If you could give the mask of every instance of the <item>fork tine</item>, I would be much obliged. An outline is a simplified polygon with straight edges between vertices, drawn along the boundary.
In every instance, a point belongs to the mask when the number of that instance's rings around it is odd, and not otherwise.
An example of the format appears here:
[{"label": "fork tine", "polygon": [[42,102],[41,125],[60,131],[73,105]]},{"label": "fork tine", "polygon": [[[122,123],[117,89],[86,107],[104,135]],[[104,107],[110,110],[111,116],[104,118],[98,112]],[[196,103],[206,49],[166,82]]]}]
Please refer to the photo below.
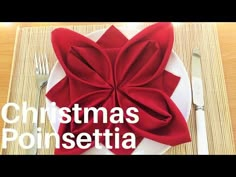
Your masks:
[{"label": "fork tine", "polygon": [[48,75],[49,73],[49,68],[48,59],[45,53],[43,56],[43,54],[39,55],[35,54],[35,62],[36,74]]}]

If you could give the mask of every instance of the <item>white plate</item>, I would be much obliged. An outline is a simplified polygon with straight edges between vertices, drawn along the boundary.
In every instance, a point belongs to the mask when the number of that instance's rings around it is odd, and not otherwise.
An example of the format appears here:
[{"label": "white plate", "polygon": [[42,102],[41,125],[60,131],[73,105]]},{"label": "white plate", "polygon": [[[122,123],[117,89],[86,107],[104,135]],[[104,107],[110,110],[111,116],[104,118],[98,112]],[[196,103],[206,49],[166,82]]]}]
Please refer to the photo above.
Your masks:
[{"label": "white plate", "polygon": [[[175,103],[187,121],[190,113],[191,105],[191,91],[189,78],[184,66],[182,62],[175,52],[172,51],[170,58],[165,69],[170,72],[181,78],[180,81],[171,97],[171,98]],[[134,151],[132,154],[162,154],[168,150],[171,146],[159,143],[149,139],[144,138]],[[59,63],[60,62],[56,62],[51,72],[48,82],[46,90],[47,93],[56,83],[58,83],[65,75],[64,71]],[[46,107],[48,111],[48,115],[51,125],[55,132],[58,132],[60,122],[57,118],[56,121],[52,121],[52,113],[50,108],[51,104],[50,100],[46,99]],[[102,149],[97,149],[94,147],[85,152],[84,154],[114,154],[107,149],[101,143]],[[138,30],[123,28],[118,29],[129,39],[139,32]],[[106,29],[98,30],[87,35],[87,37],[95,41],[97,41],[102,34],[107,30]],[[61,116],[58,113],[56,116],[57,117]],[[58,107],[55,109],[59,109]]]}]

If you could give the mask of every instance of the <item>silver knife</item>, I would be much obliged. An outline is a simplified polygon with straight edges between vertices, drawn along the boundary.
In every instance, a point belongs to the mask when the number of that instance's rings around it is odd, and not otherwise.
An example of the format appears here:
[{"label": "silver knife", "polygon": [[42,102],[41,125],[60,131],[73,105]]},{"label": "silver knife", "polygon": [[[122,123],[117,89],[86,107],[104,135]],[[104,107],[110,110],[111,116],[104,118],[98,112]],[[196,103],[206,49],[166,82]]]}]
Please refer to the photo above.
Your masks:
[{"label": "silver knife", "polygon": [[192,60],[192,86],[193,104],[195,105],[196,115],[197,136],[197,146],[198,154],[201,155],[205,155],[209,154],[208,149],[208,145],[206,128],[205,119],[204,106],[203,87],[202,81],[201,62],[201,57],[200,52],[198,48],[194,48],[196,49],[193,49]]}]

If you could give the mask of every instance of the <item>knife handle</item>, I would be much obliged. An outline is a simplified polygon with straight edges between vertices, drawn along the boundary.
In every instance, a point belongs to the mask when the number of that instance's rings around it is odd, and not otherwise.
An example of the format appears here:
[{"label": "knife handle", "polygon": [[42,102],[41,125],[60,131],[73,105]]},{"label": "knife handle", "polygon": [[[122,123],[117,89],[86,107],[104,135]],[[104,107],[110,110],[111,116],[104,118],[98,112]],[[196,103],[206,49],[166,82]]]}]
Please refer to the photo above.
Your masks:
[{"label": "knife handle", "polygon": [[197,144],[198,154],[201,155],[205,155],[209,154],[208,151],[208,146],[207,135],[205,121],[205,116],[203,108],[198,108],[200,109],[196,109],[196,117],[197,133]]}]

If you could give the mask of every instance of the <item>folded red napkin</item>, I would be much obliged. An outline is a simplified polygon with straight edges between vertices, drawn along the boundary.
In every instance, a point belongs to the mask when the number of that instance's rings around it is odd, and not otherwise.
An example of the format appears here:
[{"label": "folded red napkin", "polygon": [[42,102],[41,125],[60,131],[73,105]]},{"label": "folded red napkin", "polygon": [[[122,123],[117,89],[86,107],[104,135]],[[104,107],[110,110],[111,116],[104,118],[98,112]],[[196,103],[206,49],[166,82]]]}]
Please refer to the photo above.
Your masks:
[{"label": "folded red napkin", "polygon": [[[85,124],[77,124],[73,122],[66,124],[61,123],[58,132],[60,136],[67,132],[71,132],[75,135],[84,132],[91,134],[91,138],[95,129],[99,129],[101,133],[106,129],[110,129],[113,133],[115,127],[119,127],[120,138],[125,132],[133,132],[136,136],[136,147],[144,137],[162,143],[172,146],[190,141],[190,136],[186,122],[183,116],[176,105],[170,98],[176,87],[180,78],[165,70],[166,65],[170,56],[172,49],[174,37],[172,23],[155,23],[140,32],[129,40],[117,29],[113,26],[107,29],[97,42],[95,42],[84,36],[68,29],[59,28],[52,31],[52,44],[57,57],[66,74],[66,76],[49,91],[46,95],[48,99],[56,103],[58,107],[72,107],[76,102],[81,107],[103,107],[110,111],[114,107],[119,107],[126,111],[130,107],[134,107],[138,109],[139,121],[135,124],[131,124],[126,121],[124,123],[114,124],[108,121],[108,123],[93,123],[93,117],[91,117],[89,123]],[[80,154],[88,150],[77,147],[71,149],[66,149],[61,146],[59,149],[55,149],[55,154]],[[116,154],[131,154],[134,149],[125,149],[121,147],[109,149]],[[111,145],[115,144],[114,136],[110,138]],[[79,115],[81,120],[83,120],[83,111]],[[99,140],[104,144],[104,137]],[[92,144],[94,147],[94,139],[92,139]],[[124,117],[128,117],[127,116],[124,110]],[[103,119],[101,113],[99,119]],[[74,117],[72,112],[70,116]]]}]

